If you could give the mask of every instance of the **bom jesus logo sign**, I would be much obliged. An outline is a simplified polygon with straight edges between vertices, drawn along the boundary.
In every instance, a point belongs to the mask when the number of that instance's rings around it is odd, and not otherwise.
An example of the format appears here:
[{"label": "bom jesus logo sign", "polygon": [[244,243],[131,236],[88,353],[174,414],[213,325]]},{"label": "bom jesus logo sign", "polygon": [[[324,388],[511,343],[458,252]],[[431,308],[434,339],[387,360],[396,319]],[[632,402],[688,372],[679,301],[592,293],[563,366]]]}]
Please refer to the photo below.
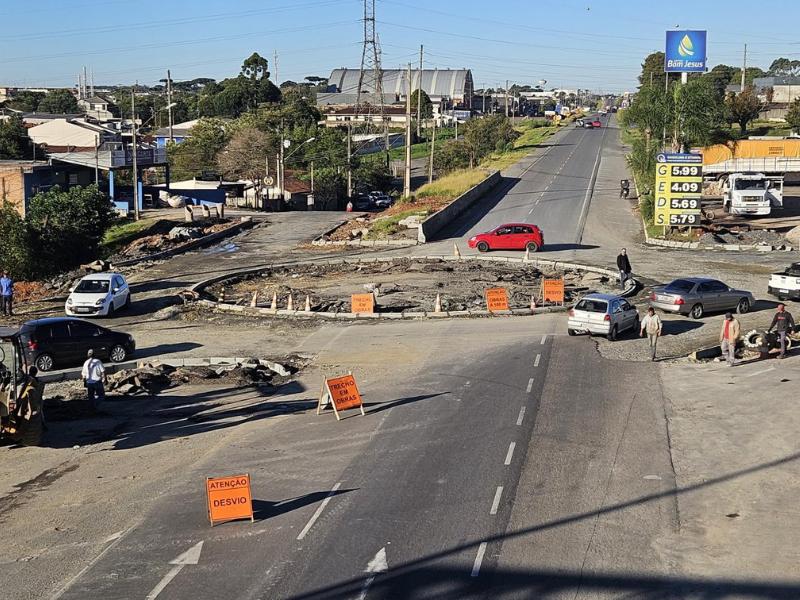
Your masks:
[{"label": "bom jesus logo sign", "polygon": [[666,31],[665,72],[704,72],[706,68],[706,52],[707,32],[698,30],[684,30],[680,31]]}]

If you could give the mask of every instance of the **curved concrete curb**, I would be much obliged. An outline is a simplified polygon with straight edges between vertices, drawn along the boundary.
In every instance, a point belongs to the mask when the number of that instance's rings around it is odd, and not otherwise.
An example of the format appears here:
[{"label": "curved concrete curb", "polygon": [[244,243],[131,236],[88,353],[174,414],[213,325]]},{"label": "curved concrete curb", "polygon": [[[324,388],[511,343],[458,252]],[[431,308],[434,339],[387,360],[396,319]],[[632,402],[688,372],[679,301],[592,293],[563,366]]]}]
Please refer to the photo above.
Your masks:
[{"label": "curved concrete curb", "polygon": [[[517,308],[507,311],[472,310],[435,312],[431,311],[406,311],[398,313],[358,313],[306,312],[302,310],[273,309],[221,303],[200,297],[208,286],[224,281],[249,275],[257,275],[269,270],[306,264],[321,265],[391,262],[404,259],[416,260],[475,261],[493,262],[577,270],[602,274],[613,280],[618,277],[618,273],[612,270],[580,264],[542,259],[529,259],[499,256],[495,257],[485,255],[457,257],[453,256],[431,255],[427,256],[357,257],[272,264],[217,276],[197,283],[184,291],[181,295],[187,299],[192,299],[202,306],[223,312],[248,316],[266,316],[270,317],[359,321],[370,320],[400,320],[434,318],[517,316],[568,311],[569,306],[549,306],[532,309],[528,308]],[[629,279],[634,282],[624,290],[621,295],[630,295],[636,292],[640,284],[634,279]]]}]

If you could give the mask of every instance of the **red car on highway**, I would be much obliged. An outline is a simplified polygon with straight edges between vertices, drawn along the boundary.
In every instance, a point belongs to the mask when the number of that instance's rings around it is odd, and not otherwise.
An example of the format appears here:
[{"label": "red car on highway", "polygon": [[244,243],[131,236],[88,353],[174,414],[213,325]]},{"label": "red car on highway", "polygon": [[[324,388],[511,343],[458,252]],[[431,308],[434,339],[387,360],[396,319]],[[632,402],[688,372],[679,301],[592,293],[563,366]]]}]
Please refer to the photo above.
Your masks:
[{"label": "red car on highway", "polygon": [[544,246],[543,232],[537,225],[522,223],[511,223],[502,225],[488,232],[475,235],[469,239],[468,244],[469,248],[476,248],[481,252],[486,252],[490,250],[528,250],[534,253]]}]

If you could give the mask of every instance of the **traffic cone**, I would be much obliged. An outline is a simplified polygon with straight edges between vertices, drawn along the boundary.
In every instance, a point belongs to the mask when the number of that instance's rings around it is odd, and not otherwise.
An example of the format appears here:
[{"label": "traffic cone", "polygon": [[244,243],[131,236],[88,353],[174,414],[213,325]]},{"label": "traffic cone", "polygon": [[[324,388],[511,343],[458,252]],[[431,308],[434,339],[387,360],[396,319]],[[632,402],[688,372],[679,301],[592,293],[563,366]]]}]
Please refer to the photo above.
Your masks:
[{"label": "traffic cone", "polygon": [[456,243],[454,241],[453,247],[454,245],[454,256],[460,258],[461,258],[461,254],[459,249]]},{"label": "traffic cone", "polygon": [[441,301],[440,294],[437,294],[435,302],[434,312],[437,313],[441,313],[442,311],[442,306]]},{"label": "traffic cone", "polygon": [[310,296],[306,295],[304,310],[304,312],[308,313],[311,312]]},{"label": "traffic cone", "polygon": [[258,294],[258,290],[255,290],[253,293],[250,304],[250,306],[254,308],[257,306]]},{"label": "traffic cone", "polygon": [[291,311],[294,310],[293,305],[293,299],[291,293],[288,298],[287,306],[287,310]]},{"label": "traffic cone", "polygon": [[220,302],[224,302],[225,300],[225,289],[224,285],[221,289],[221,290],[218,301]]},{"label": "traffic cone", "polygon": [[277,295],[274,291],[270,307],[271,310],[277,310]]},{"label": "traffic cone", "polygon": [[533,311],[536,309],[536,305],[535,296],[532,295],[531,297],[531,301],[530,306],[531,311]]}]

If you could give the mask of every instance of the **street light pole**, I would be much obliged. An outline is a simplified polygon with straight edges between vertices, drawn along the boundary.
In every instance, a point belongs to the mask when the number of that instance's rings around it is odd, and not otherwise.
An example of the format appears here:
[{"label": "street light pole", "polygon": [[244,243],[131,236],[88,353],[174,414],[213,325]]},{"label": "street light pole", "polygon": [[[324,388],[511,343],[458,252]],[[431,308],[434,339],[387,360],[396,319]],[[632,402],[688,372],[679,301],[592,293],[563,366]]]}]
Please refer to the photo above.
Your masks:
[{"label": "street light pole", "polygon": [[136,122],[135,99],[135,90],[138,85],[138,80],[132,91],[131,97],[132,119],[132,157],[133,179],[133,191],[134,213],[134,218],[137,222],[140,218],[139,209],[138,171],[137,156]]}]

